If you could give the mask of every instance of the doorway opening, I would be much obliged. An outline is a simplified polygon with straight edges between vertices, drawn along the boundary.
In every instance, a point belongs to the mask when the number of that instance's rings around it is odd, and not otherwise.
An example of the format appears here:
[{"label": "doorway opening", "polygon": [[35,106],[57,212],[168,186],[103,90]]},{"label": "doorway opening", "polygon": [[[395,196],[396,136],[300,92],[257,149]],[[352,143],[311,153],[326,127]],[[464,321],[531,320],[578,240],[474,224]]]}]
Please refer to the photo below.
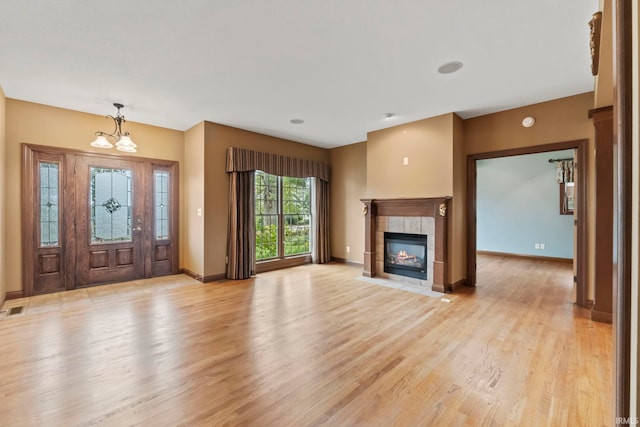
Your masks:
[{"label": "doorway opening", "polygon": [[576,302],[579,307],[588,307],[587,272],[587,241],[586,210],[587,206],[586,157],[588,140],[584,139],[506,150],[468,155],[467,226],[467,278],[469,286],[475,286],[477,273],[477,203],[478,199],[477,164],[479,160],[493,159],[528,154],[532,154],[566,150],[575,150],[575,178],[578,183],[575,194],[575,201],[574,208],[576,213],[575,228],[575,234],[576,238],[574,256],[574,280],[576,288]]}]

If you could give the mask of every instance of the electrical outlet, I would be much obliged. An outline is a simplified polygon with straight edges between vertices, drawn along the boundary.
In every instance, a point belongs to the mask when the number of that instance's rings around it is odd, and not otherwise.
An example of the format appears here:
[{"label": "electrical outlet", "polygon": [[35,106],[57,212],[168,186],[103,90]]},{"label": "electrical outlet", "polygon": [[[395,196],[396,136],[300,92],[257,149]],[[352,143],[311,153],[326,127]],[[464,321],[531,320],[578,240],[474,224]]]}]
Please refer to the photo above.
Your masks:
[{"label": "electrical outlet", "polygon": [[539,243],[535,243],[534,248],[536,249],[540,249],[540,245]]},{"label": "electrical outlet", "polygon": [[541,250],[544,250],[545,249],[545,245],[544,243],[540,243],[540,245],[539,245]]},{"label": "electrical outlet", "polygon": [[350,253],[350,246],[346,246],[346,253]]},{"label": "electrical outlet", "polygon": [[405,165],[405,166],[409,164],[409,159],[408,157],[404,157],[403,160],[403,165]]}]

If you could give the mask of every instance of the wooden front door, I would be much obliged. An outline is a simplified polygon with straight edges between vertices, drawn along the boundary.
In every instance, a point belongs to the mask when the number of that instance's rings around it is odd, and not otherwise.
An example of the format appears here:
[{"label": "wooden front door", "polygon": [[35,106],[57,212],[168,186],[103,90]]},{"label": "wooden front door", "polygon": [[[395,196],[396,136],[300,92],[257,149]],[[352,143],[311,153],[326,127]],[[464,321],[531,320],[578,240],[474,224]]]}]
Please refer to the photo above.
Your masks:
[{"label": "wooden front door", "polygon": [[76,265],[75,272],[76,286],[83,286],[104,283],[132,280],[144,277],[144,261],[142,247],[149,219],[148,213],[148,193],[144,190],[147,186],[145,168],[145,164],[118,159],[107,159],[82,156],[78,158],[75,168],[75,191],[77,200],[76,213]]},{"label": "wooden front door", "polygon": [[24,296],[74,289],[82,287],[178,273],[178,163],[171,161],[88,153],[71,150],[24,144],[23,149],[23,198],[22,202],[23,291]]}]

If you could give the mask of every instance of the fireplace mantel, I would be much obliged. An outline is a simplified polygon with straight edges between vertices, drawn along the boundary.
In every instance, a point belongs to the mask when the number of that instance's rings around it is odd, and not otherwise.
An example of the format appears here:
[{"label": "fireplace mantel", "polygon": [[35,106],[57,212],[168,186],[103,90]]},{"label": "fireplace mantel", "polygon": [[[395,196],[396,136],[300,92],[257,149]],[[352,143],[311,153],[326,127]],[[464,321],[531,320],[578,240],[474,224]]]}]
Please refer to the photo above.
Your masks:
[{"label": "fireplace mantel", "polygon": [[419,216],[432,217],[435,221],[435,257],[433,263],[433,279],[432,290],[439,292],[445,292],[450,290],[447,281],[447,272],[448,268],[447,261],[447,224],[449,213],[449,203],[452,197],[439,197],[435,198],[407,198],[385,199],[360,199],[364,203],[363,212],[365,219],[365,246],[363,275],[367,277],[376,277],[376,216],[400,216],[404,217]]}]

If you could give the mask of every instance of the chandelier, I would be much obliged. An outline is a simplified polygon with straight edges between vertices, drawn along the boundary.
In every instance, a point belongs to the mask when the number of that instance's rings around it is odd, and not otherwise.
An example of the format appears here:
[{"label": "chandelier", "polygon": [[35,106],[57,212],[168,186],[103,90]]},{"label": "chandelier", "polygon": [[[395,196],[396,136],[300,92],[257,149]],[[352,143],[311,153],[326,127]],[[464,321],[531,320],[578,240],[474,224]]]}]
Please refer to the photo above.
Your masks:
[{"label": "chandelier", "polygon": [[97,137],[90,145],[99,148],[112,148],[113,144],[107,138],[114,138],[116,149],[120,151],[131,153],[135,153],[137,145],[132,141],[129,135],[129,132],[123,132],[121,127],[123,122],[125,122],[124,115],[120,114],[120,109],[124,107],[124,105],[119,103],[112,104],[117,108],[116,116],[107,115],[106,117],[113,119],[115,126],[113,133],[108,133],[100,131],[94,132]]}]

